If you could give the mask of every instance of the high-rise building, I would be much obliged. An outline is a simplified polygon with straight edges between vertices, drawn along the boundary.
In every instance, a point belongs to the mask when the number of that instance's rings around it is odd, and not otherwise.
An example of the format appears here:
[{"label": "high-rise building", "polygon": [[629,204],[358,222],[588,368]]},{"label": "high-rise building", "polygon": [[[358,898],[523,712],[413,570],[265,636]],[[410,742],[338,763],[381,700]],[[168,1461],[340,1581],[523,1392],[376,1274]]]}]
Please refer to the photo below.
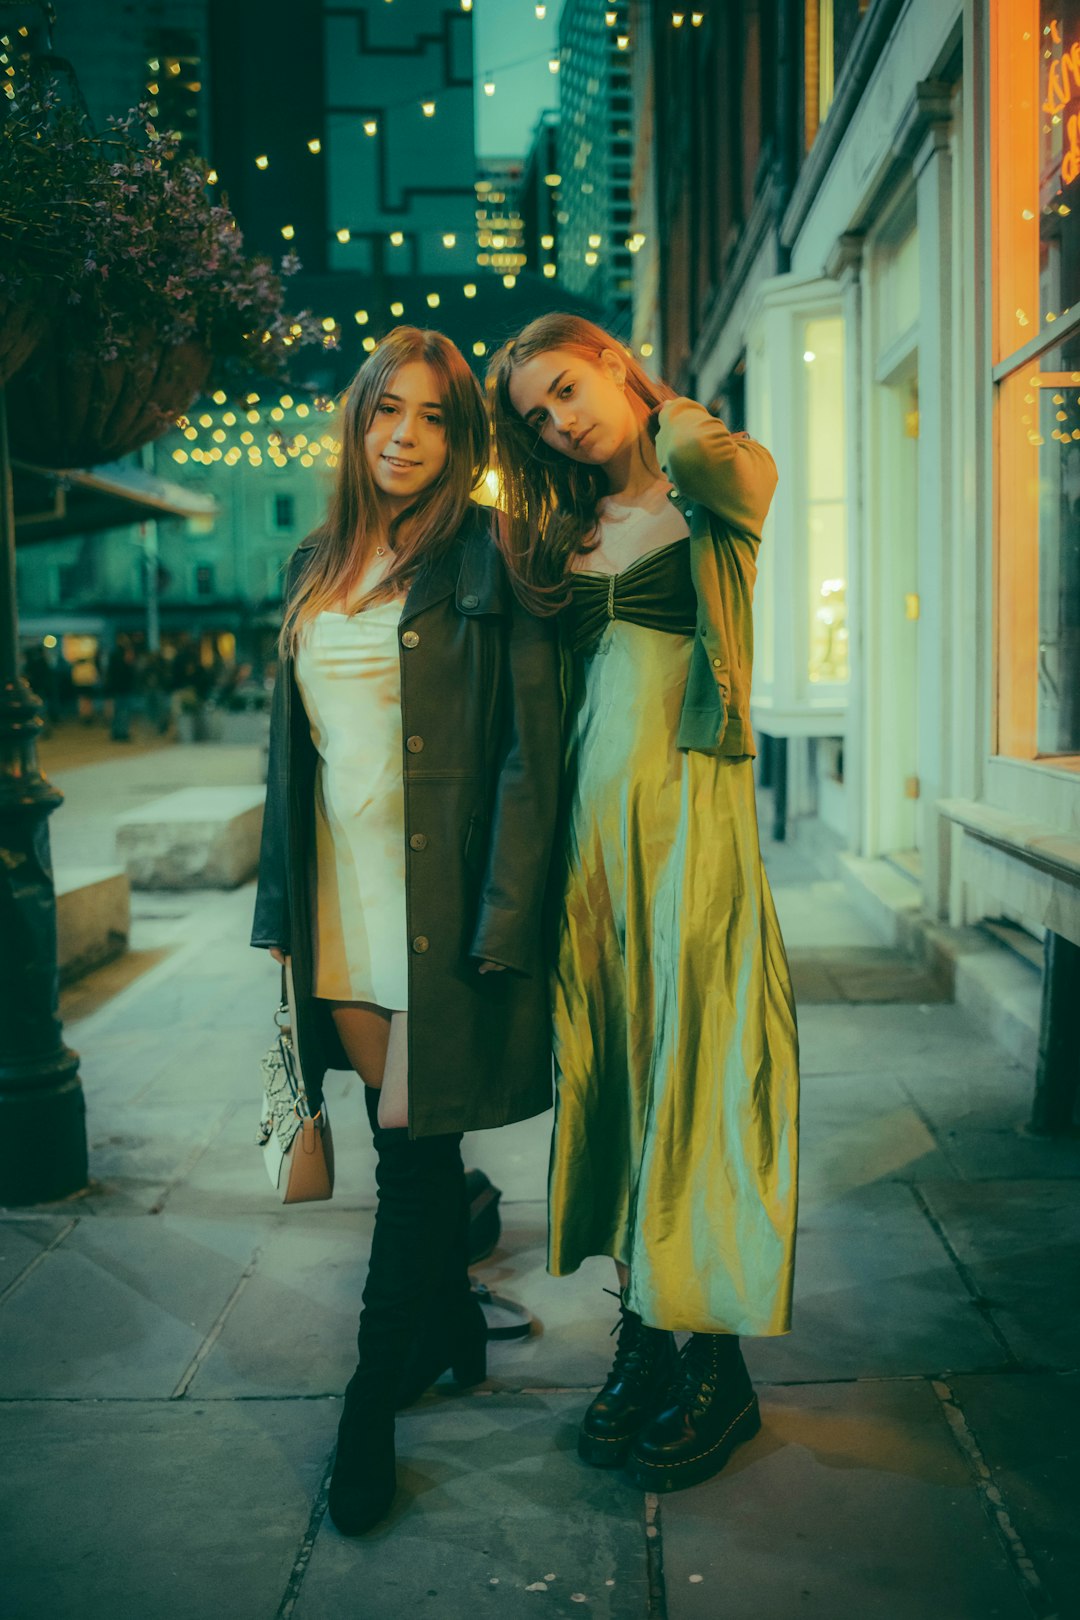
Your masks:
[{"label": "high-rise building", "polygon": [[474,207],[475,152],[472,13],[447,7],[444,0],[409,0],[409,4],[388,6],[383,0],[369,0],[346,11],[326,7],[323,20],[326,92],[326,155],[331,269],[434,275],[471,270],[475,262],[471,235]]},{"label": "high-rise building", "polygon": [[557,218],[561,231],[559,265],[560,279],[569,290],[591,298],[608,311],[608,319],[620,333],[629,326],[633,287],[632,264],[626,243],[631,231],[632,130],[629,20],[625,0],[605,10],[593,0],[567,0],[560,21],[560,102]]},{"label": "high-rise building", "polygon": [[266,252],[293,247],[307,270],[358,273],[381,285],[396,278],[458,274],[475,269],[473,53],[471,13],[447,7],[442,0],[409,0],[408,6],[363,0],[346,10],[319,4],[298,9],[290,0],[215,0],[212,18],[216,73],[213,158],[249,241]]},{"label": "high-rise building", "polygon": [[557,275],[560,229],[558,218],[560,204],[554,199],[558,186],[549,182],[558,177],[558,112],[548,109],[539,116],[522,169],[517,190],[517,207],[521,219],[522,245],[526,269],[551,279]]}]

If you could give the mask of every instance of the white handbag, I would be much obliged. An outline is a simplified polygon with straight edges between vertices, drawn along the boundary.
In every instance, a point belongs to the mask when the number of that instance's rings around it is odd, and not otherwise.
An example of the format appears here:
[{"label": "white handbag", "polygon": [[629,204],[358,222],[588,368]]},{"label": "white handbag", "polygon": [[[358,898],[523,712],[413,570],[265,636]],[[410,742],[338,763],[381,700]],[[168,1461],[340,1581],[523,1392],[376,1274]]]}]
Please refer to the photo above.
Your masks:
[{"label": "white handbag", "polygon": [[264,1167],[283,1203],[330,1199],[333,1191],[334,1167],[333,1142],[325,1099],[318,1113],[312,1116],[303,1082],[295,1039],[295,1000],[291,964],[288,958],[282,973],[281,1002],[275,1014],[277,1037],[261,1061],[264,1080],[263,1110],[256,1141],[262,1151]]}]

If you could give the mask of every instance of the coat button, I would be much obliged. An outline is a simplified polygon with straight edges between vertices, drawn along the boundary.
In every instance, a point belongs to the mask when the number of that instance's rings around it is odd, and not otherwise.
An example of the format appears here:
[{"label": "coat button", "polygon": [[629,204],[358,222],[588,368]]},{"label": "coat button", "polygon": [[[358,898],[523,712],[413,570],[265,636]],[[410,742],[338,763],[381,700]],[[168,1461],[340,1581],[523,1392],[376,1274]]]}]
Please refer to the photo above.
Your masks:
[{"label": "coat button", "polygon": [[421,833],[415,833],[409,838],[410,847],[414,850],[421,851],[427,848],[428,842],[428,836]]},{"label": "coat button", "polygon": [[479,604],[479,599],[477,595],[471,593],[463,596],[461,600],[462,607],[468,609],[475,609]]},{"label": "coat button", "polygon": [[424,742],[421,736],[413,735],[407,738],[406,745],[407,750],[412,753],[419,753],[424,748]]},{"label": "coat button", "polygon": [[427,936],[419,935],[412,940],[412,949],[414,953],[421,954],[425,953],[429,948],[429,941]]},{"label": "coat button", "polygon": [[712,666],[718,669],[723,668],[723,659],[716,657],[712,659]]},{"label": "coat button", "polygon": [[401,638],[402,644],[407,648],[415,648],[419,643],[420,638],[417,632],[411,630],[404,632]]}]

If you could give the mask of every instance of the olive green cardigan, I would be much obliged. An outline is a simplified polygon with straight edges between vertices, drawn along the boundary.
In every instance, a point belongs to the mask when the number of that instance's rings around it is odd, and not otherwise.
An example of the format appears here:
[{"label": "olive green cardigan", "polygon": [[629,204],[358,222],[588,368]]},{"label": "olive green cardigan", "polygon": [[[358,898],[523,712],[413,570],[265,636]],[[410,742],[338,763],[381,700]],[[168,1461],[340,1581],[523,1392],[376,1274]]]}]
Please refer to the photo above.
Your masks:
[{"label": "olive green cardigan", "polygon": [[679,748],[710,751],[725,757],[753,756],[755,750],[749,715],[753,649],[752,599],[761,531],[778,479],[771,453],[746,434],[734,434],[699,403],[678,397],[657,408],[650,423],[661,468],[675,487],[670,497],[684,515],[690,529],[691,569],[697,600],[697,629],[676,741]]}]

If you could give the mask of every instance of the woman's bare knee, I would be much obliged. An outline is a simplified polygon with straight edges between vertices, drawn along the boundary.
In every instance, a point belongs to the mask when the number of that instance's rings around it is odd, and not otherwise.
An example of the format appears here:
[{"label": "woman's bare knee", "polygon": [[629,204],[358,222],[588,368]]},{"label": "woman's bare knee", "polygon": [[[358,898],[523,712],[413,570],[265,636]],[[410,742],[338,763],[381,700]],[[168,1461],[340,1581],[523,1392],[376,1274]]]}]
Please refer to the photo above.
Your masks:
[{"label": "woman's bare knee", "polygon": [[332,1014],[339,1038],[350,1063],[365,1084],[376,1089],[382,1088],[391,1024],[391,1014],[386,1010],[364,1003],[333,1003]]},{"label": "woman's bare knee", "polygon": [[407,1012],[396,1012],[391,1017],[378,1112],[379,1125],[384,1129],[408,1127],[409,1118]]}]

